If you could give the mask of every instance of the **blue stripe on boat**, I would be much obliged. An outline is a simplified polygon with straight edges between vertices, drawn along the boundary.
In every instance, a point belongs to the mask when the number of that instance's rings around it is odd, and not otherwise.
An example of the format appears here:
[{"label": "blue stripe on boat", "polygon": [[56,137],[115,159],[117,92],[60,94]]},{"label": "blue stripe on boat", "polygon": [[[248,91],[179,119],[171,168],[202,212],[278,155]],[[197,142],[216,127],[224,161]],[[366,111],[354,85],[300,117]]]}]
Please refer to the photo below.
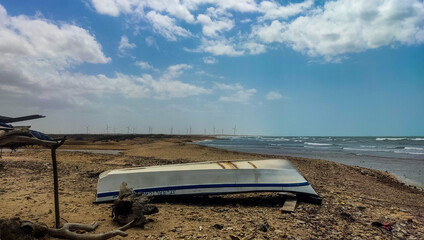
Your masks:
[{"label": "blue stripe on boat", "polygon": [[[159,187],[156,188],[138,189],[133,190],[138,193],[139,192],[150,192],[163,191],[182,190],[191,189],[214,188],[219,188],[242,187],[292,187],[307,186],[310,184],[307,182],[303,182],[301,183],[297,183],[275,184],[271,184],[273,183],[267,184],[221,184],[199,185],[189,185],[181,186]],[[103,197],[119,195],[119,191],[115,191],[113,192],[109,192],[101,193],[97,194],[98,199],[99,198]]]}]

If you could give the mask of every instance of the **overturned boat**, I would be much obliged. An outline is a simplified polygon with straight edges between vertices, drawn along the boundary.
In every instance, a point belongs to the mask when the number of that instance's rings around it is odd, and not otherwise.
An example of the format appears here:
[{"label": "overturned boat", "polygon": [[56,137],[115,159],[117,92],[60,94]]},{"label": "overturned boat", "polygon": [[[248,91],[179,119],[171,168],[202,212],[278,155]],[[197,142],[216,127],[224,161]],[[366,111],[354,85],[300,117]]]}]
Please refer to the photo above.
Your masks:
[{"label": "overturned boat", "polygon": [[107,171],[100,174],[97,189],[96,202],[102,202],[115,200],[118,196],[121,183],[126,182],[129,187],[133,188],[135,192],[147,195],[183,195],[218,194],[254,192],[290,192],[306,196],[319,197],[311,186],[289,161],[284,159],[269,159],[266,160],[226,161],[193,163],[119,169]]}]

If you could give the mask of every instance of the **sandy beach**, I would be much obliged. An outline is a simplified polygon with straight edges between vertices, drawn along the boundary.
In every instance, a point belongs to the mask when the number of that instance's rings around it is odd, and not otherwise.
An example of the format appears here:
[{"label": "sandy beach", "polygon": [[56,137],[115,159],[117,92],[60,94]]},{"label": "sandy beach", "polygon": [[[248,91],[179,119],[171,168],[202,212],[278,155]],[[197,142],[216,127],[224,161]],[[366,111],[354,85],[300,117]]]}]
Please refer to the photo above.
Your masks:
[{"label": "sandy beach", "polygon": [[[404,185],[388,174],[380,171],[345,165],[322,160],[293,157],[284,157],[290,160],[323,199],[322,205],[299,202],[295,213],[282,213],[280,209],[285,200],[276,193],[256,193],[201,197],[187,197],[156,199],[152,203],[159,208],[159,213],[147,217],[152,220],[142,228],[134,228],[127,230],[128,236],[124,239],[343,239],[424,239],[424,192],[419,189]],[[94,204],[98,174],[106,170],[138,166],[147,166],[202,161],[281,158],[277,156],[241,153],[195,145],[191,143],[197,137],[140,137],[126,140],[118,139],[94,141],[91,139],[71,138],[59,149],[73,149],[120,150],[121,154],[112,154],[71,151],[58,151],[57,155],[59,175],[60,203],[62,223],[70,222],[89,223],[96,221],[101,224],[95,233],[105,232],[119,227],[110,217],[112,203]],[[50,151],[42,149],[35,148],[11,153],[3,153],[0,163],[0,218],[18,217],[23,220],[44,223],[50,227],[54,227],[53,183]],[[372,222],[388,223],[393,227],[393,231],[371,226]]]}]

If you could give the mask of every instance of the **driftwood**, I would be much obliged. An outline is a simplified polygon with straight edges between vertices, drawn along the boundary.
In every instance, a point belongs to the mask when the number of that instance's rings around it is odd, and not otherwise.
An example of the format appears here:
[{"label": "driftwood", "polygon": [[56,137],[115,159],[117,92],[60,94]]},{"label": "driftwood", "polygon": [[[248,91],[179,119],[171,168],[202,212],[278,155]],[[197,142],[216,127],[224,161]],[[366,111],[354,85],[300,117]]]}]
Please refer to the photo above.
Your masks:
[{"label": "driftwood", "polygon": [[131,222],[124,226],[115,230],[109,232],[97,234],[91,234],[77,233],[73,231],[83,231],[90,232],[94,230],[98,227],[98,223],[94,222],[92,224],[88,224],[66,223],[63,227],[59,229],[53,228],[49,228],[43,224],[26,221],[21,221],[17,218],[13,219],[0,219],[0,239],[31,239],[43,237],[47,235],[51,237],[73,240],[103,240],[111,238],[115,236],[122,236],[124,237],[128,235],[124,231],[132,226],[133,222]]},{"label": "driftwood", "polygon": [[132,222],[131,226],[135,226],[142,227],[148,222],[144,215],[154,214],[158,212],[158,207],[151,205],[146,204],[150,202],[151,198],[135,193],[132,189],[127,187],[127,183],[123,182],[120,187],[120,192],[117,200],[115,200],[112,210],[113,221],[119,222],[121,224],[128,224]]},{"label": "driftwood", "polygon": [[0,239],[33,239],[47,236],[64,239],[75,240],[103,240],[111,238],[115,236],[127,236],[126,230],[132,227],[142,227],[148,222],[144,215],[154,214],[158,212],[158,208],[152,205],[147,204],[151,199],[148,197],[136,194],[132,189],[127,187],[126,183],[122,183],[120,191],[119,197],[114,203],[112,212],[113,216],[113,220],[125,225],[117,229],[109,232],[97,234],[82,233],[78,233],[74,231],[82,231],[89,232],[93,231],[98,227],[98,223],[94,222],[91,224],[66,223],[60,228],[50,228],[43,224],[26,221],[22,221],[17,218],[4,220],[5,219],[0,219]]}]

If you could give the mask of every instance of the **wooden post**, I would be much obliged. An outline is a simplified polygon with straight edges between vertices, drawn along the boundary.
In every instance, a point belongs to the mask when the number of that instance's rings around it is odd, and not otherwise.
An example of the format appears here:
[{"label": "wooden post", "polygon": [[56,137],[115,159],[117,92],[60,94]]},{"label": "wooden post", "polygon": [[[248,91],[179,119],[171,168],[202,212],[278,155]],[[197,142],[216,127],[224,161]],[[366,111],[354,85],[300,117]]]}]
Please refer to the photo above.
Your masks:
[{"label": "wooden post", "polygon": [[53,169],[54,187],[54,196],[55,210],[55,214],[56,228],[59,228],[60,226],[60,222],[59,203],[58,182],[57,164],[56,157],[56,147],[53,147],[51,150],[52,161]]}]

